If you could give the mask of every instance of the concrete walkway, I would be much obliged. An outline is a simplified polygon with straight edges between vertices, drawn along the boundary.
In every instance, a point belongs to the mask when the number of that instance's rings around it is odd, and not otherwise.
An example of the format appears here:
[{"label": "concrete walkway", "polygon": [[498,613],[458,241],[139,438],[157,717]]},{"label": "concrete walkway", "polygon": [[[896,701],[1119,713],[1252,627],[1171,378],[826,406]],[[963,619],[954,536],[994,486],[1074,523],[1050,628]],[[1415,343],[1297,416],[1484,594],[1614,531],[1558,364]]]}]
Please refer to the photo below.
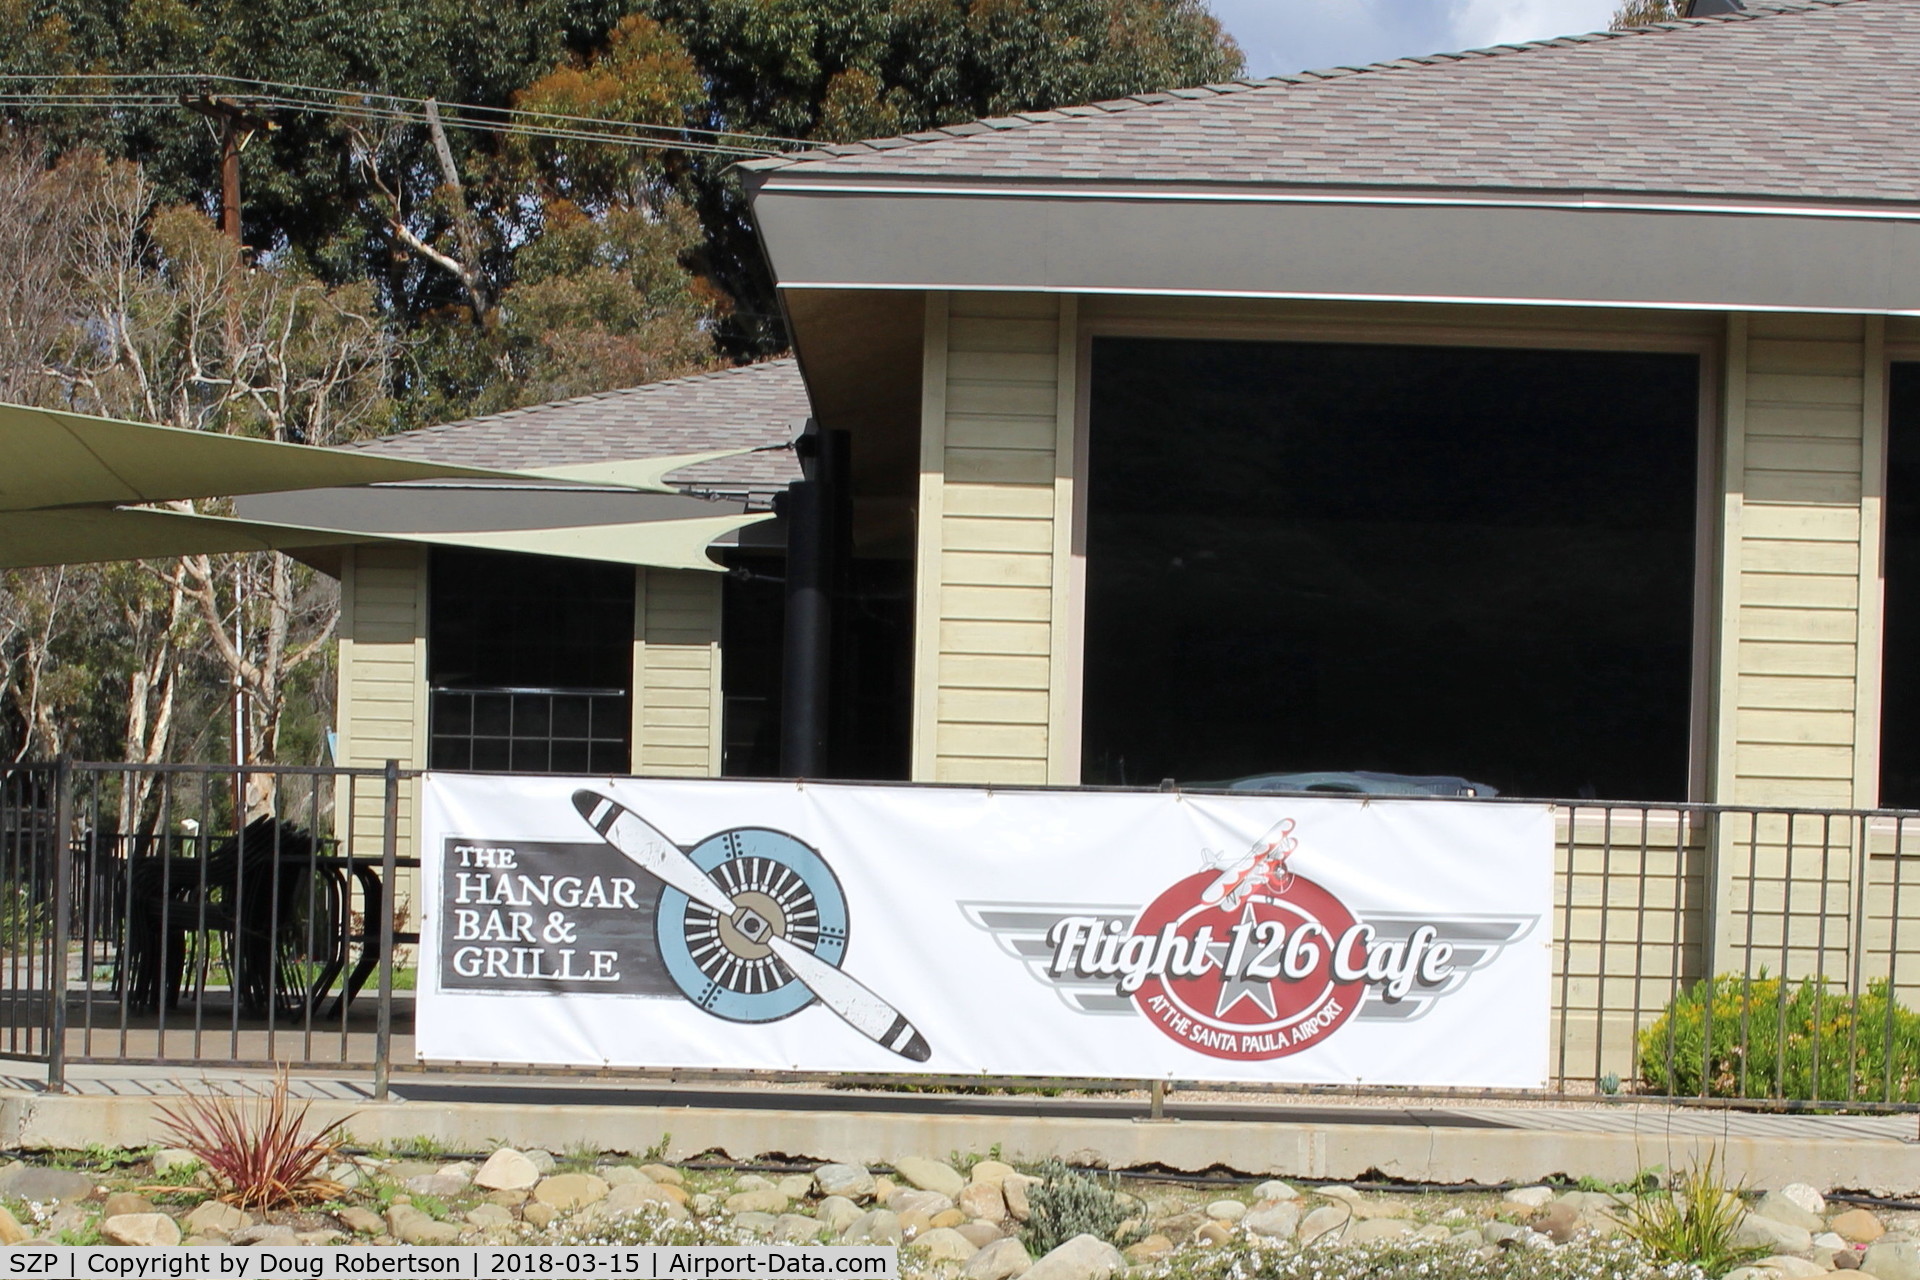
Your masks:
[{"label": "concrete walkway", "polygon": [[[389,1102],[373,1101],[370,1075],[349,1070],[336,1075],[303,1074],[290,1082],[320,1120],[344,1116],[357,1143],[391,1143],[424,1136],[450,1152],[482,1152],[498,1144],[663,1154],[673,1160],[711,1154],[735,1160],[844,1160],[883,1165],[901,1156],[999,1150],[1017,1160],[1058,1156],[1083,1165],[1350,1181],[1376,1177],[1428,1183],[1525,1183],[1557,1175],[1624,1180],[1649,1167],[1677,1169],[1717,1152],[1730,1177],[1761,1187],[1796,1181],[1887,1196],[1920,1196],[1920,1123],[1915,1116],[1818,1116],[1612,1104],[1470,1104],[1193,1092],[1174,1094],[1162,1120],[1150,1120],[1145,1094],[1059,1097],[878,1092],[757,1082],[680,1084],[628,1079],[415,1073],[396,1075]],[[117,1066],[73,1068],[67,1094],[50,1095],[31,1076],[0,1077],[0,1143],[16,1148],[142,1145],[157,1139],[158,1106],[185,1093],[255,1092],[271,1085],[269,1072]]]}]

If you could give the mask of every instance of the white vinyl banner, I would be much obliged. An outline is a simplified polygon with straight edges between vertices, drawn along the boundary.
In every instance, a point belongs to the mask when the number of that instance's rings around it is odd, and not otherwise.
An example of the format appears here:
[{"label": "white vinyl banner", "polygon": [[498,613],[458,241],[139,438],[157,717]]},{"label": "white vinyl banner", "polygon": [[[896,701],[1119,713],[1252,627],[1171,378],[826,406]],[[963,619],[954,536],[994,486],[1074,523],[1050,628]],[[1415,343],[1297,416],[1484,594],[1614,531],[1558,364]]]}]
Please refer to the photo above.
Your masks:
[{"label": "white vinyl banner", "polygon": [[1548,1068],[1553,822],[1548,806],[1460,801],[986,790],[928,787],[429,774],[424,782],[422,965],[415,1029],[419,1056],[431,1061],[1526,1088],[1544,1087]]}]

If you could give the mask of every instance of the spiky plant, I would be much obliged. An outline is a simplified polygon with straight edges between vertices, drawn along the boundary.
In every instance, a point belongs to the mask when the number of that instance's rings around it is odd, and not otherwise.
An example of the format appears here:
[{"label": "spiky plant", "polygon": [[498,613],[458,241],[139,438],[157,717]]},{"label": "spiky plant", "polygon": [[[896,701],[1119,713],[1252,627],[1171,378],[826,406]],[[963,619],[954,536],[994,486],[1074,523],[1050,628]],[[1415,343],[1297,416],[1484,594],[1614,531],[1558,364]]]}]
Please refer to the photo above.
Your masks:
[{"label": "spiky plant", "polygon": [[162,1128],[171,1139],[198,1158],[218,1183],[220,1199],[243,1209],[265,1209],[338,1197],[345,1189],[320,1175],[322,1168],[339,1153],[335,1138],[351,1117],[344,1117],[314,1131],[306,1121],[311,1102],[292,1100],[284,1068],[267,1094],[247,1096],[189,1094],[178,1107],[161,1106]]},{"label": "spiky plant", "polygon": [[1693,1263],[1714,1276],[1767,1253],[1765,1249],[1741,1248],[1733,1242],[1746,1209],[1738,1187],[1729,1187],[1722,1173],[1716,1152],[1710,1150],[1703,1161],[1675,1175],[1672,1187],[1639,1191],[1622,1216],[1625,1231],[1660,1263]]}]

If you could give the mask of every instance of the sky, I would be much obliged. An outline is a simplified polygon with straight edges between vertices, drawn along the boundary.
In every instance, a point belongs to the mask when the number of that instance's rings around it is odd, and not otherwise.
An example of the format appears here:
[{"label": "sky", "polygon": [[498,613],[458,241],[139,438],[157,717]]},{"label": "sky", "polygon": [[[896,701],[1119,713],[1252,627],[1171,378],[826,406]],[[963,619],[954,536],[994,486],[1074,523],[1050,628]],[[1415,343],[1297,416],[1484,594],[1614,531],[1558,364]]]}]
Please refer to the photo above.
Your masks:
[{"label": "sky", "polygon": [[1210,0],[1210,7],[1246,52],[1250,76],[1261,76],[1455,50],[1604,29],[1619,0]]}]

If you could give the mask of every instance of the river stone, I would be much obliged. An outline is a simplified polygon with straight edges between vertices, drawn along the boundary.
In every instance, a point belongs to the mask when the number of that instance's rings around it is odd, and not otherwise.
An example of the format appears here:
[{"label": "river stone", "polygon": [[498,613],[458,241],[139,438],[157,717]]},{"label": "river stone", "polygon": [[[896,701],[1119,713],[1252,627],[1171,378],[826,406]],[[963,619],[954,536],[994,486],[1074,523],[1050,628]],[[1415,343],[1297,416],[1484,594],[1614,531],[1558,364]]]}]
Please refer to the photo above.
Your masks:
[{"label": "river stone", "polygon": [[920,1157],[906,1156],[893,1161],[895,1170],[906,1182],[919,1189],[936,1193],[952,1200],[966,1184],[966,1179],[950,1166],[941,1162]]},{"label": "river stone", "polygon": [[977,1184],[991,1184],[998,1185],[1011,1176],[1016,1176],[1017,1172],[1012,1166],[1001,1161],[988,1159],[976,1162],[969,1171],[969,1182]]},{"label": "river stone", "polygon": [[604,1199],[611,1190],[605,1181],[591,1174],[567,1173],[545,1177],[535,1187],[533,1193],[535,1200],[564,1212]]},{"label": "river stone", "polygon": [[792,1243],[811,1243],[817,1240],[824,1228],[819,1221],[810,1216],[790,1213],[778,1216],[771,1233],[772,1239]]},{"label": "river stone", "polygon": [[162,1213],[153,1212],[115,1215],[103,1218],[98,1226],[101,1239],[110,1244],[145,1247],[178,1245],[182,1239],[179,1228],[172,1218]]},{"label": "river stone", "polygon": [[733,1220],[738,1228],[752,1232],[757,1235],[767,1235],[777,1226],[778,1218],[773,1214],[755,1211],[738,1213]]},{"label": "river stone", "polygon": [[813,1179],[811,1175],[803,1174],[795,1174],[782,1177],[775,1186],[791,1200],[803,1199],[813,1192]]},{"label": "river stone", "polygon": [[1279,1239],[1289,1239],[1294,1236],[1301,1218],[1301,1207],[1293,1201],[1284,1201],[1276,1203],[1261,1205],[1246,1213],[1241,1220],[1241,1227],[1256,1235]]},{"label": "river stone", "polygon": [[681,1171],[673,1167],[657,1163],[650,1163],[640,1166],[639,1171],[656,1184],[679,1186],[684,1185],[685,1178]]},{"label": "river stone", "polygon": [[977,1220],[960,1224],[955,1229],[980,1249],[1005,1237],[1004,1231],[998,1226],[982,1221]]},{"label": "river stone", "polygon": [[902,1235],[899,1215],[888,1209],[875,1209],[862,1214],[851,1223],[841,1235],[840,1240],[841,1244],[897,1244],[901,1242]]},{"label": "river stone", "polygon": [[88,1176],[72,1171],[22,1165],[0,1176],[0,1194],[8,1198],[43,1204],[61,1201],[84,1199],[94,1191],[94,1182]]},{"label": "river stone", "polygon": [[1028,1195],[1029,1188],[1039,1183],[1041,1179],[1015,1173],[1006,1177],[1001,1181],[1001,1190],[1007,1205],[1009,1215],[1018,1222],[1027,1222],[1031,1216]]},{"label": "river stone", "polygon": [[958,1207],[945,1210],[932,1216],[929,1222],[930,1227],[934,1229],[941,1229],[954,1228],[968,1221],[967,1217]]},{"label": "river stone", "polygon": [[[217,1200],[207,1200],[196,1207],[181,1220],[189,1232],[196,1235],[224,1237],[253,1225],[253,1219],[247,1213]],[[355,1210],[374,1219],[373,1230],[377,1232],[382,1226],[379,1219],[363,1210]]]},{"label": "river stone", "polygon": [[759,1174],[749,1173],[735,1178],[734,1187],[736,1191],[746,1191],[761,1190],[771,1188],[775,1185],[771,1180]]},{"label": "river stone", "polygon": [[296,1244],[296,1233],[292,1227],[280,1224],[262,1223],[235,1230],[229,1237],[231,1243],[244,1246],[290,1246]]},{"label": "river stone", "polygon": [[1531,1208],[1541,1208],[1555,1199],[1555,1193],[1551,1187],[1543,1186],[1529,1186],[1508,1190],[1503,1198],[1506,1202]]},{"label": "river stone", "polygon": [[483,1203],[468,1211],[465,1215],[466,1220],[473,1226],[483,1229],[488,1229],[512,1225],[515,1219],[511,1211],[497,1204]]},{"label": "river stone", "polygon": [[1363,1201],[1364,1197],[1354,1188],[1345,1184],[1328,1184],[1317,1189],[1317,1193],[1324,1198],[1342,1201],[1352,1204],[1357,1204]]},{"label": "river stone", "polygon": [[786,1212],[790,1203],[789,1197],[776,1187],[769,1185],[736,1192],[724,1201],[725,1208],[732,1214],[759,1213],[778,1215]]},{"label": "river stone", "polygon": [[1573,1238],[1583,1224],[1579,1210],[1573,1205],[1562,1202],[1555,1202],[1545,1206],[1528,1220],[1529,1228],[1549,1237],[1557,1244],[1564,1244]]},{"label": "river stone", "polygon": [[556,1166],[556,1159],[552,1152],[542,1149],[527,1149],[524,1153],[540,1172],[544,1176],[553,1172]]},{"label": "river stone", "polygon": [[1302,1243],[1311,1243],[1323,1236],[1339,1231],[1354,1220],[1350,1211],[1345,1207],[1337,1205],[1324,1205],[1310,1211],[1301,1222],[1298,1229],[1298,1237]]},{"label": "river stone", "polygon": [[684,1207],[686,1193],[679,1188],[667,1187],[647,1181],[612,1186],[602,1204],[609,1215],[623,1215],[641,1211],[649,1207],[657,1208],[677,1219],[687,1217]]},{"label": "river stone", "polygon": [[454,1243],[460,1235],[460,1229],[453,1224],[436,1221],[425,1213],[410,1206],[395,1206],[389,1209],[386,1217],[387,1227],[392,1235],[403,1243],[421,1245],[441,1245]]},{"label": "river stone", "polygon": [[816,1208],[815,1216],[818,1221],[837,1235],[843,1232],[860,1217],[862,1212],[852,1200],[842,1195],[830,1195],[823,1198]]},{"label": "river stone", "polygon": [[1824,1214],[1828,1206],[1825,1198],[1819,1190],[1809,1184],[1797,1182],[1782,1186],[1777,1193],[1810,1212],[1817,1214]]},{"label": "river stone", "polygon": [[915,1239],[912,1246],[923,1253],[929,1261],[936,1263],[945,1262],[964,1262],[978,1252],[977,1246],[950,1227],[941,1227],[927,1232]]},{"label": "river stone", "polygon": [[1072,1238],[1037,1260],[1025,1274],[1028,1280],[1106,1280],[1126,1270],[1126,1259],[1113,1245],[1093,1235],[1083,1233]]},{"label": "river stone", "polygon": [[1481,1231],[1475,1228],[1465,1228],[1454,1232],[1448,1236],[1449,1243],[1457,1247],[1477,1249],[1486,1243],[1486,1237]]},{"label": "river stone", "polygon": [[459,1195],[469,1187],[469,1179],[435,1173],[407,1178],[404,1184],[409,1192],[443,1199]]},{"label": "river stone", "polygon": [[454,1161],[442,1165],[435,1171],[439,1176],[460,1179],[464,1185],[471,1184],[478,1167],[470,1161]]},{"label": "river stone", "polygon": [[1234,1237],[1233,1229],[1226,1223],[1215,1220],[1207,1220],[1193,1233],[1192,1240],[1195,1244],[1209,1247],[1222,1246],[1232,1241]]},{"label": "river stone", "polygon": [[530,1190],[540,1182],[540,1173],[532,1160],[514,1148],[503,1147],[493,1152],[474,1175],[473,1184],[487,1190]]},{"label": "river stone", "polygon": [[108,1217],[157,1212],[155,1206],[144,1197],[135,1193],[123,1191],[111,1194],[106,1197],[101,1213],[102,1217]]},{"label": "river stone", "polygon": [[1255,1190],[1257,1198],[1264,1201],[1292,1201],[1299,1199],[1299,1192],[1288,1183],[1278,1180],[1270,1180],[1260,1184]]},{"label": "river stone", "polygon": [[1230,1223],[1238,1222],[1247,1212],[1246,1205],[1242,1202],[1230,1199],[1220,1199],[1207,1204],[1205,1210],[1207,1216],[1215,1220]]},{"label": "river stone", "polygon": [[962,1189],[956,1200],[956,1206],[967,1218],[985,1220],[998,1223],[1007,1217],[1006,1201],[1001,1189],[1001,1182],[997,1182],[972,1183]]},{"label": "river stone", "polygon": [[842,1197],[854,1202],[873,1196],[875,1179],[866,1168],[854,1164],[830,1163],[815,1169],[813,1183],[819,1194],[824,1197]]},{"label": "river stone", "polygon": [[383,1233],[387,1223],[377,1214],[360,1206],[352,1206],[338,1211],[334,1216],[340,1223],[354,1233],[371,1236]]},{"label": "river stone", "polygon": [[930,1217],[935,1214],[954,1207],[954,1201],[948,1197],[938,1193],[907,1188],[901,1188],[888,1198],[885,1207],[898,1213],[921,1212]]},{"label": "river stone", "polygon": [[1131,1263],[1138,1264],[1155,1262],[1171,1255],[1176,1249],[1174,1242],[1165,1235],[1156,1234],[1147,1236],[1124,1249],[1123,1254]]},{"label": "river stone", "polygon": [[1920,1243],[1905,1240],[1895,1241],[1881,1240],[1869,1247],[1861,1261],[1860,1270],[1867,1272],[1878,1280],[1920,1280]]},{"label": "river stone", "polygon": [[1876,1215],[1863,1208],[1853,1208],[1835,1216],[1829,1224],[1830,1229],[1848,1242],[1871,1244],[1885,1234],[1886,1229]]},{"label": "river stone", "polygon": [[896,1183],[890,1178],[884,1175],[875,1174],[874,1179],[873,1199],[877,1204],[884,1205],[896,1189]]},{"label": "river stone", "polygon": [[[1750,1213],[1741,1218],[1731,1237],[1731,1244],[1737,1248],[1763,1248],[1774,1254],[1803,1253],[1811,1248],[1812,1240],[1811,1232],[1805,1228],[1782,1222],[1763,1216]],[[1891,1280],[1887,1276],[1879,1280]]]},{"label": "river stone", "polygon": [[0,1205],[0,1245],[10,1246],[19,1244],[31,1238],[29,1234],[8,1209]]},{"label": "river stone", "polygon": [[1774,1255],[1758,1260],[1753,1266],[1771,1274],[1768,1280],[1772,1277],[1781,1277],[1787,1280],[1812,1280],[1826,1275],[1829,1269],[1804,1258],[1788,1255]]},{"label": "river stone", "polygon": [[1835,1254],[1832,1260],[1834,1270],[1828,1273],[1830,1277],[1844,1277],[1850,1280],[1860,1270],[1862,1254],[1849,1249],[1843,1252]]},{"label": "river stone", "polygon": [[1030,1270],[1032,1262],[1024,1246],[1017,1239],[1005,1238],[984,1246],[966,1262],[963,1271],[968,1280],[1018,1280]]},{"label": "river stone", "polygon": [[651,1183],[651,1179],[639,1169],[629,1165],[613,1165],[596,1168],[595,1174],[607,1182],[610,1187],[643,1183]]},{"label": "river stone", "polygon": [[1822,1231],[1826,1225],[1820,1213],[1808,1210],[1794,1199],[1787,1196],[1781,1191],[1768,1192],[1753,1208],[1752,1212],[1773,1220],[1802,1228],[1811,1233]]},{"label": "river stone", "polygon": [[1356,1244],[1397,1238],[1409,1235],[1414,1231],[1414,1223],[1403,1219],[1385,1218],[1375,1218],[1356,1222],[1345,1237],[1346,1242]]},{"label": "river stone", "polygon": [[525,1204],[521,1211],[523,1221],[539,1229],[547,1228],[559,1215],[559,1210],[552,1205],[537,1199]]}]

